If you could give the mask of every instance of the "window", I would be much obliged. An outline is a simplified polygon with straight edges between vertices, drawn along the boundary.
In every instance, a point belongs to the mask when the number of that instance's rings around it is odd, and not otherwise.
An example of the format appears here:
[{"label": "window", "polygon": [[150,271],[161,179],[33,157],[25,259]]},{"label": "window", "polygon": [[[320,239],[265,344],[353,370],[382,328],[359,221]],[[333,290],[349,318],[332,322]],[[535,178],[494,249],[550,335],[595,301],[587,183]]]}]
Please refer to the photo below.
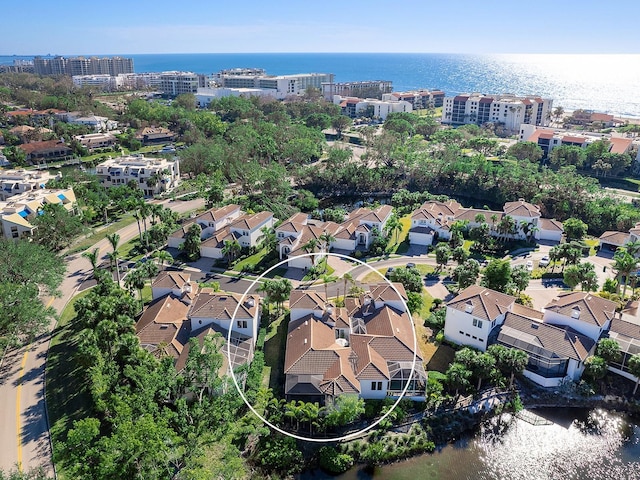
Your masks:
[{"label": "window", "polygon": [[464,332],[463,331],[459,331],[459,334],[464,335]]},{"label": "window", "polygon": [[372,384],[372,390],[377,391],[375,390],[379,391],[382,390],[382,382],[380,381],[373,381]]},{"label": "window", "polygon": [[482,328],[483,324],[483,322],[481,320],[473,318],[473,326],[475,327]]},{"label": "window", "polygon": [[238,320],[237,323],[237,327],[240,328],[244,329],[248,328],[248,324],[246,320]]}]

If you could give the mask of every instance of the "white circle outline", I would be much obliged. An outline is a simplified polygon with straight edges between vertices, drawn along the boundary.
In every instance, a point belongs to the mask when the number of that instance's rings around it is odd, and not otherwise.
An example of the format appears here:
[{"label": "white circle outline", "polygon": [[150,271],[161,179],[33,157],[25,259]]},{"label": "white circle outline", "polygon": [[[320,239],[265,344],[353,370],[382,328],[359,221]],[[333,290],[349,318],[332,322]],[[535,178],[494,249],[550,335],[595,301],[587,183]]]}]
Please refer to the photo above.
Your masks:
[{"label": "white circle outline", "polygon": [[[233,382],[237,390],[244,402],[255,415],[265,424],[284,435],[291,437],[298,440],[320,443],[338,442],[348,440],[359,437],[375,427],[392,413],[399,403],[404,397],[414,376],[417,356],[417,336],[415,327],[407,305],[397,288],[385,277],[372,266],[358,259],[341,254],[328,252],[324,253],[317,253],[306,253],[287,258],[279,262],[268,269],[255,279],[242,295],[235,308],[232,316],[229,330],[227,336],[227,355],[230,367],[230,371]],[[391,287],[395,291],[403,305],[408,316],[412,328],[414,343],[414,352],[411,373],[403,390],[400,395],[388,411],[380,418],[370,425],[361,430],[340,437],[322,438],[313,438],[297,435],[284,430],[268,421],[260,414],[255,409],[248,401],[238,384],[237,379],[233,371],[231,359],[231,335],[236,316],[240,306],[249,292],[261,279],[271,271],[288,262],[293,259],[315,256],[334,256],[359,263],[365,266],[382,277]]]}]

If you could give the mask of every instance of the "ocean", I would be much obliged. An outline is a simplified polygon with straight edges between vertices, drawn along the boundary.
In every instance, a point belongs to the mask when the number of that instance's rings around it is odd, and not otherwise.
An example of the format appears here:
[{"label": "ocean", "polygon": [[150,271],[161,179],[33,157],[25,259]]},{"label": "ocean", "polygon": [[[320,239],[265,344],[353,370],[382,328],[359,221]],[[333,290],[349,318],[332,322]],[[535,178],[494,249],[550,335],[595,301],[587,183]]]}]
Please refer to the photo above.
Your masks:
[{"label": "ocean", "polygon": [[[629,117],[640,117],[640,55],[616,54],[579,55],[569,54],[522,54],[484,55],[386,53],[338,53],[172,54],[127,54],[120,55],[134,58],[135,72],[153,72],[169,70],[184,70],[199,73],[213,73],[223,69],[239,67],[257,67],[275,75],[318,72],[334,74],[337,82],[365,80],[391,80],[395,91],[423,88],[438,88],[451,95],[467,92],[494,93],[534,94],[554,99],[554,106],[562,106],[566,110],[587,109]],[[12,62],[14,58],[29,58],[23,57],[0,56],[0,64]]]}]

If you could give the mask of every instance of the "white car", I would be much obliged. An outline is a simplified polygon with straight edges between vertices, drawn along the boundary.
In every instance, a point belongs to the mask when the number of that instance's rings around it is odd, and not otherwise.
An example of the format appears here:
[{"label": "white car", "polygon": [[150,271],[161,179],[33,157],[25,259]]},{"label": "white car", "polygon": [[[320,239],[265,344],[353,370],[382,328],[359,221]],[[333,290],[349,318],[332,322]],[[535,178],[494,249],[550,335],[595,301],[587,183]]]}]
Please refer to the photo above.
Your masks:
[{"label": "white car", "polygon": [[550,261],[550,260],[549,256],[545,255],[540,259],[539,264],[540,267],[545,267],[549,265]]},{"label": "white car", "polygon": [[527,271],[531,272],[533,269],[533,262],[532,260],[528,260],[526,263],[526,267]]}]

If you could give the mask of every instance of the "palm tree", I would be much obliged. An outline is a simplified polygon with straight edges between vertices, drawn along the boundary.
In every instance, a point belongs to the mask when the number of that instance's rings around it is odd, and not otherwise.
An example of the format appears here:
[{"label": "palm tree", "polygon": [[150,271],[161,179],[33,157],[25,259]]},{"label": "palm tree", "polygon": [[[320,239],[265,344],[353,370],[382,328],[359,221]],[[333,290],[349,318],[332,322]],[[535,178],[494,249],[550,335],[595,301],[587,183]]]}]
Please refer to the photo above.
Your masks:
[{"label": "palm tree", "polygon": [[92,267],[92,271],[94,278],[96,277],[96,273],[98,266],[98,262],[99,248],[96,247],[90,252],[87,251],[82,253],[82,256],[86,258],[90,261]]},{"label": "palm tree", "polygon": [[146,279],[145,274],[142,270],[138,269],[134,269],[127,274],[124,280],[125,287],[129,288],[131,291],[136,290],[138,294],[140,302],[141,309],[143,305],[143,296],[142,292],[144,288],[146,283]]},{"label": "palm tree", "polygon": [[226,240],[222,249],[222,254],[228,257],[228,263],[231,264],[240,253],[242,248],[237,240]]},{"label": "palm tree", "polygon": [[523,351],[513,348],[507,349],[507,351],[503,361],[508,369],[511,373],[510,378],[510,389],[513,385],[513,381],[516,373],[520,374],[524,370],[528,363],[529,358],[527,353]]},{"label": "palm tree", "polygon": [[465,389],[469,384],[469,379],[473,373],[460,363],[453,363],[447,370],[446,374],[447,378],[447,382],[455,389],[455,396],[458,397],[460,388]]},{"label": "palm tree", "polygon": [[350,273],[346,273],[343,275],[344,287],[344,293],[343,298],[346,299],[347,293],[347,284],[354,284],[354,280],[352,275]]},{"label": "palm tree", "polygon": [[636,240],[632,240],[625,245],[625,248],[628,253],[633,256],[637,258],[640,253],[640,241]]},{"label": "palm tree", "polygon": [[625,298],[626,290],[628,282],[628,278],[632,271],[636,270],[638,266],[638,259],[631,255],[623,248],[617,250],[614,256],[614,261],[613,268],[616,272],[616,276],[618,279],[618,285],[624,277],[624,286],[622,296],[623,300]]},{"label": "palm tree", "polygon": [[120,285],[120,275],[118,261],[118,248],[120,240],[119,234],[115,233],[109,234],[106,237],[112,247],[112,251],[110,255],[112,265],[112,269],[115,265],[116,275],[118,285]]},{"label": "palm tree", "polygon": [[385,229],[388,235],[395,237],[394,243],[397,244],[399,239],[399,235],[402,231],[403,226],[395,212],[388,220],[385,226]]},{"label": "palm tree", "polygon": [[160,266],[165,266],[165,263],[169,263],[173,262],[173,257],[168,251],[164,250],[161,250],[154,252],[152,256],[159,262]]},{"label": "palm tree", "polygon": [[336,238],[330,233],[326,231],[325,231],[318,237],[318,241],[320,246],[321,251],[326,252],[328,252],[330,248],[332,243],[335,242]]},{"label": "palm tree", "polygon": [[275,251],[278,245],[278,241],[274,227],[268,227],[264,226],[261,230],[262,235],[260,239],[260,247],[265,249],[268,254]]},{"label": "palm tree", "polygon": [[492,232],[495,231],[496,226],[496,222],[497,224],[499,218],[498,214],[494,213],[495,214],[492,214],[490,218],[492,223],[492,227],[491,230]]},{"label": "palm tree", "polygon": [[[311,238],[308,242],[301,246],[301,248],[306,251],[304,252],[311,253],[315,253],[319,243],[317,239]],[[311,262],[312,268],[315,267],[316,255],[313,255],[309,258],[311,258]]]}]

